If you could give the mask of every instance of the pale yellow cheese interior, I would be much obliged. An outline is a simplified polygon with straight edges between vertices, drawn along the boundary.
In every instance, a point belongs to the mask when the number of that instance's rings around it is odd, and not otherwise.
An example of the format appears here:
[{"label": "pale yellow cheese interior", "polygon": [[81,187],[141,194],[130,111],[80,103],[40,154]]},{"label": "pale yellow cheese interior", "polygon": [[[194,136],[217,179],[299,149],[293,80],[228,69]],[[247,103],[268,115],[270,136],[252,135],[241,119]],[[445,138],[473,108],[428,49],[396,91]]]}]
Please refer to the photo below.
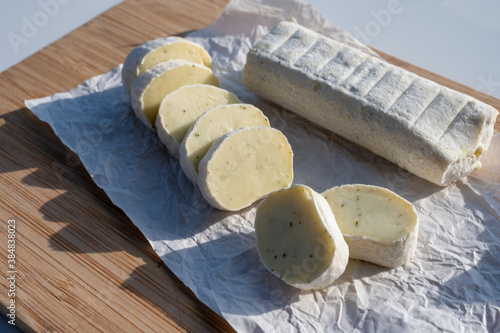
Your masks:
[{"label": "pale yellow cheese interior", "polygon": [[218,86],[218,80],[212,74],[211,70],[206,67],[190,65],[183,65],[167,71],[157,77],[147,86],[141,99],[143,107],[143,112],[150,122],[153,127],[154,125],[161,101],[163,100],[166,95],[182,86],[197,83],[209,84]]},{"label": "pale yellow cheese interior", "polygon": [[149,53],[144,57],[141,63],[138,67],[138,75],[142,74],[146,70],[162,62],[175,59],[180,59],[209,67],[211,67],[211,59],[208,53],[203,49],[201,45],[197,45],[184,41],[177,41],[172,43],[164,45],[156,50]]},{"label": "pale yellow cheese interior", "polygon": [[258,250],[264,265],[276,275],[293,283],[307,283],[313,280],[329,267],[332,261],[335,248],[334,242],[324,226],[314,202],[309,188],[302,186],[296,186],[289,189],[272,193],[258,207],[255,225]]},{"label": "pale yellow cheese interior", "polygon": [[175,137],[178,144],[182,142],[189,128],[200,115],[207,110],[220,105],[240,103],[240,100],[233,94],[226,90],[210,85],[195,84],[183,87],[167,95],[160,105],[161,122],[166,132]]},{"label": "pale yellow cheese interior", "polygon": [[392,243],[408,236],[411,231],[413,231],[417,222],[417,216],[411,204],[394,193],[386,189],[378,187],[359,185],[352,185],[348,186],[336,187],[322,193],[327,200],[334,214],[342,234],[346,235],[370,238],[385,243]]},{"label": "pale yellow cheese interior", "polygon": [[293,155],[292,150],[285,136],[277,130],[267,127],[261,128],[252,128],[241,130],[235,134],[226,137],[222,144],[211,155],[207,164],[206,186],[211,195],[225,210],[238,210],[249,205],[268,193],[291,185],[293,178]]},{"label": "pale yellow cheese interior", "polygon": [[201,116],[196,121],[185,139],[184,143],[187,154],[187,159],[194,167],[195,172],[197,172],[199,163],[215,140],[227,133],[236,129],[244,127],[263,127],[270,126],[269,121],[259,109],[250,104],[234,104],[220,106],[209,110]]}]

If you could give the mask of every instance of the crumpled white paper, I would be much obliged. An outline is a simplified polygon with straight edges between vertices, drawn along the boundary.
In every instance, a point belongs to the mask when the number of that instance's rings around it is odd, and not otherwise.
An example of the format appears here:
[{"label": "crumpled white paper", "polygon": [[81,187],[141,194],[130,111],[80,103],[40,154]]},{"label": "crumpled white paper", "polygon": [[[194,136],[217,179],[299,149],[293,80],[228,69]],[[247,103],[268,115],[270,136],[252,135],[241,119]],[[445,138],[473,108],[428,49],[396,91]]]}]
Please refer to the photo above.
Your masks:
[{"label": "crumpled white paper", "polygon": [[402,268],[390,269],[351,259],[345,273],[328,289],[306,292],[290,287],[268,272],[260,262],[256,250],[253,223],[256,205],[235,214],[212,209],[183,173],[177,160],[169,156],[155,134],[136,119],[121,83],[120,66],[105,74],[88,80],[70,91],[39,99],[26,101],[26,105],[42,120],[50,124],[63,143],[78,154],[92,178],[141,230],[167,266],[206,304],[226,319],[239,332],[299,331],[304,332],[338,331],[355,332],[430,332],[434,331],[465,332],[500,332],[500,134],[495,134],[489,150],[483,157],[483,168],[457,183],[444,188],[433,185],[293,114],[246,91],[241,82],[241,72],[248,49],[280,20],[292,20],[342,41],[361,47],[346,34],[336,28],[308,5],[296,1],[280,0],[233,0],[214,24],[186,37],[202,44],[212,54],[214,71],[221,81],[221,86],[237,94],[243,101],[257,104],[270,119],[272,126],[283,131],[294,149],[295,184],[305,184],[320,192],[333,186],[350,183],[362,183],[387,187],[415,204],[421,220],[417,249],[413,260]]}]

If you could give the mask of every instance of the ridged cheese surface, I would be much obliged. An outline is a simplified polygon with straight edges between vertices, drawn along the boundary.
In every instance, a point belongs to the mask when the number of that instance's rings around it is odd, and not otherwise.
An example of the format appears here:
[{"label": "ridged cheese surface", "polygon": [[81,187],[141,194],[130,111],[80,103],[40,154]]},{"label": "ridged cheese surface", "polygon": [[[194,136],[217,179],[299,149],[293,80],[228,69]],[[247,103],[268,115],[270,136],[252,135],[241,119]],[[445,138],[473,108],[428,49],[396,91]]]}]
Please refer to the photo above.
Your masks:
[{"label": "ridged cheese surface", "polygon": [[375,186],[356,184],[354,185],[345,185],[329,189],[322,194],[329,204],[336,218],[337,223],[348,245],[351,258],[363,260],[387,267],[396,267],[407,263],[414,253],[417,242],[419,226],[419,219],[415,209],[411,203],[388,189]]},{"label": "ridged cheese surface", "polygon": [[393,162],[411,172],[438,185],[447,185],[468,174],[480,166],[479,157],[489,147],[498,110],[473,98],[440,85],[331,39],[291,22],[281,22],[249,51],[243,73],[243,82],[248,89],[281,105]]},{"label": "ridged cheese surface", "polygon": [[267,269],[290,285],[304,290],[323,288],[334,282],[344,271],[348,262],[349,252],[347,245],[336,223],[335,217],[324,198],[307,186],[297,185],[290,188],[284,189],[271,193],[260,204],[257,210],[255,224],[257,249],[262,262]]}]

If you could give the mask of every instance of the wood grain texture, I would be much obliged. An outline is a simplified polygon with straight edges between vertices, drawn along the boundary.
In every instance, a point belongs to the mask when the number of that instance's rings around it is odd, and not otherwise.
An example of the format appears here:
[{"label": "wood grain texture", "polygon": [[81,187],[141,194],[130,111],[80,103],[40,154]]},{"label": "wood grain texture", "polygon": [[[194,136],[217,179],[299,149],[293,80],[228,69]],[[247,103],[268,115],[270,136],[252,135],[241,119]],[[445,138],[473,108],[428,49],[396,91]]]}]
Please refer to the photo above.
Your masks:
[{"label": "wood grain texture", "polygon": [[[205,332],[234,331],[227,322],[199,301],[194,295],[163,263],[140,232],[92,181],[77,157],[64,146],[49,127],[24,107],[24,100],[49,95],[70,89],[87,79],[106,72],[123,62],[130,49],[147,40],[195,29],[200,29],[211,23],[223,11],[226,1],[126,1],[10,69],[0,75],[0,96],[2,103],[0,117],[0,185],[1,189],[0,218],[2,224],[0,244],[7,244],[7,219],[15,218],[17,227],[17,283],[16,302],[17,326],[25,332],[173,332],[178,331]],[[6,314],[7,296],[7,280],[2,278],[0,300],[2,314]],[[0,255],[2,275],[6,273],[6,246],[2,245]]]},{"label": "wood grain texture", "polygon": [[[184,0],[148,1],[127,0],[0,75],[0,191],[0,218],[2,225],[0,236],[0,256],[2,275],[6,272],[7,219],[16,219],[17,290],[16,295],[17,325],[25,332],[145,332],[186,331],[192,332],[233,331],[229,324],[197,299],[194,295],[163,263],[140,232],[92,181],[77,157],[64,146],[50,128],[24,107],[24,100],[46,96],[71,89],[85,80],[108,71],[123,61],[130,50],[146,40],[203,28],[210,23],[222,12],[227,0],[205,1]],[[478,98],[500,109],[500,101],[491,97],[384,54],[388,61]],[[7,282],[4,277],[0,283],[1,313],[5,315],[9,299],[6,294]]]}]

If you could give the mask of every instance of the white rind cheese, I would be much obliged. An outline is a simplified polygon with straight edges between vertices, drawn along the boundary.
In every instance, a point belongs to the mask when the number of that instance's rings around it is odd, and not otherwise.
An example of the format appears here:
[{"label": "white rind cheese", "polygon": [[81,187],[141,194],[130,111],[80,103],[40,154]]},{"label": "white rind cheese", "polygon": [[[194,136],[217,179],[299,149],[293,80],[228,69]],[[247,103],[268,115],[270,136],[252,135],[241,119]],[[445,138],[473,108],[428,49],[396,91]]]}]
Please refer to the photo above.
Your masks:
[{"label": "white rind cheese", "polygon": [[197,184],[198,170],[198,165],[210,147],[218,138],[227,133],[242,127],[263,127],[270,126],[269,121],[265,115],[256,107],[250,104],[231,104],[229,105],[222,105],[208,110],[204,113],[192,124],[180,146],[179,150],[181,166],[186,175],[193,183]]},{"label": "white rind cheese", "polygon": [[363,260],[383,266],[393,268],[403,265],[409,261],[413,255],[417,244],[419,225],[419,219],[415,209],[411,203],[388,189],[375,186],[355,184],[356,185],[345,185],[329,189],[322,194],[328,202],[336,218],[339,227],[348,245],[351,258]]},{"label": "white rind cheese", "polygon": [[195,43],[182,38],[174,36],[170,36],[149,41],[135,48],[129,53],[124,62],[121,73],[124,88],[127,94],[131,95],[131,87],[136,78],[146,70],[162,62],[170,60],[179,59],[206,66],[211,68],[211,60],[210,56],[201,45]]},{"label": "white rind cheese", "polygon": [[349,249],[336,222],[335,218],[325,198],[308,187],[303,185],[297,185],[290,188],[281,190],[271,193],[258,206],[255,223],[257,249],[263,265],[275,275],[294,287],[307,290],[324,288],[331,284],[344,272],[348,262],[349,254]]},{"label": "white rind cheese", "polygon": [[243,73],[243,82],[248,89],[283,106],[288,109],[364,147],[422,178],[444,187],[480,167],[479,157],[489,147],[498,110],[473,98],[447,88],[312,31],[291,22],[281,22],[249,51]]},{"label": "white rind cheese", "polygon": [[199,164],[198,186],[202,194],[209,204],[218,209],[232,211],[237,211],[249,206],[269,193],[290,186],[293,180],[293,152],[287,139],[280,131],[270,127],[245,127],[227,133],[214,142]]},{"label": "white rind cheese", "polygon": [[131,102],[133,110],[139,119],[147,126],[153,129],[161,102],[169,93],[183,86],[198,83],[209,84],[218,86],[218,81],[212,73],[211,69],[205,66],[188,62],[183,60],[172,60],[158,64],[147,70],[137,77],[132,86],[131,93]]},{"label": "white rind cheese", "polygon": [[161,102],[155,124],[159,138],[165,145],[169,153],[173,156],[179,158],[179,146],[187,133],[190,127],[199,116],[209,109],[221,105],[241,103],[237,96],[228,91],[212,85],[198,84],[194,84],[181,87],[167,95]]}]

